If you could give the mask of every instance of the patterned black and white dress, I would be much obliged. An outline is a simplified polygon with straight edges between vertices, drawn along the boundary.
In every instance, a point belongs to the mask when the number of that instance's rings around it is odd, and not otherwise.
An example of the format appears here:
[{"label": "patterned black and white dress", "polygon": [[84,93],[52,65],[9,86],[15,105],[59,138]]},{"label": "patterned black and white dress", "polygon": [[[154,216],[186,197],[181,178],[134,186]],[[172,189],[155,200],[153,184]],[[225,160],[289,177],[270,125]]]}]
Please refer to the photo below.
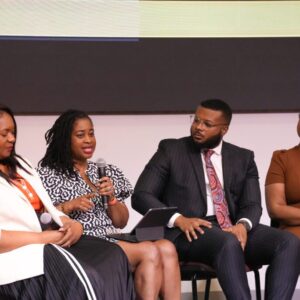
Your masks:
[{"label": "patterned black and white dress", "polygon": [[[37,170],[40,177],[45,188],[49,194],[52,201],[55,206],[80,196],[94,192],[88,184],[87,184],[77,171],[76,175],[67,176],[67,174],[61,173],[47,167],[39,167]],[[70,217],[80,222],[83,226],[85,235],[88,235],[102,238],[114,242],[116,240],[106,237],[107,234],[117,231],[113,225],[102,204],[101,197],[97,196],[92,199],[95,205],[94,208],[86,212],[79,211],[75,211],[69,214]],[[133,190],[129,181],[118,167],[108,164],[106,167],[106,174],[113,182],[115,193],[116,200],[123,202],[132,194]],[[86,174],[92,183],[95,184],[99,181],[98,168],[96,164],[89,161]]]}]

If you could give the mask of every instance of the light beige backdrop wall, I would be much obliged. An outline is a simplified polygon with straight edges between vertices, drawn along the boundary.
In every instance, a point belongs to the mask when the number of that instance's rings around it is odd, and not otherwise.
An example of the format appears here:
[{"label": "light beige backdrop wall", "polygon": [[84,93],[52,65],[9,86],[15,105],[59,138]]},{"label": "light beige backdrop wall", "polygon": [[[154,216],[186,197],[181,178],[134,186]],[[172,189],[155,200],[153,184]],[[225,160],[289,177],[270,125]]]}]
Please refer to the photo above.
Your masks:
[{"label": "light beige backdrop wall", "polygon": [[[159,141],[164,138],[178,138],[189,134],[190,120],[190,115],[145,115],[105,116],[92,116],[96,132],[97,148],[93,159],[101,157],[108,162],[119,166],[134,185],[145,164],[156,150]],[[299,142],[296,132],[296,127],[298,116],[295,112],[276,114],[234,114],[229,132],[225,138],[229,142],[254,150],[259,171],[263,203],[263,214],[261,222],[269,225],[269,219],[266,211],[264,197],[264,180],[273,150],[292,147]],[[17,116],[18,129],[17,152],[29,159],[36,166],[39,160],[43,156],[46,147],[44,137],[46,130],[50,128],[57,116]],[[130,220],[125,229],[129,231],[141,216],[130,208]],[[190,283],[183,283],[183,292],[190,292]],[[254,279],[249,274],[250,287],[254,290]],[[264,277],[265,269],[261,273],[262,284],[264,284]],[[218,284],[214,282],[213,289],[219,290]],[[130,199],[126,203],[130,207]],[[204,283],[199,283],[201,289]]]}]

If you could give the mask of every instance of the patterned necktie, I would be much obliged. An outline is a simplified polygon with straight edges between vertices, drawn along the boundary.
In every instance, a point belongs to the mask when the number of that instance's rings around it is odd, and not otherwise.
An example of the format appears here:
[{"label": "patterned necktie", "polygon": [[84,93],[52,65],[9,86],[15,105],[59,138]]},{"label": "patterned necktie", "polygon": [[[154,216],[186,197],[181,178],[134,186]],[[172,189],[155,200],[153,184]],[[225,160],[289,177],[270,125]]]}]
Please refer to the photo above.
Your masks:
[{"label": "patterned necktie", "polygon": [[214,207],[217,220],[221,228],[227,228],[232,226],[231,219],[230,221],[229,215],[228,208],[224,193],[220,182],[218,178],[215,170],[210,158],[214,152],[213,150],[209,149],[204,152],[204,155],[207,174],[209,181]]}]

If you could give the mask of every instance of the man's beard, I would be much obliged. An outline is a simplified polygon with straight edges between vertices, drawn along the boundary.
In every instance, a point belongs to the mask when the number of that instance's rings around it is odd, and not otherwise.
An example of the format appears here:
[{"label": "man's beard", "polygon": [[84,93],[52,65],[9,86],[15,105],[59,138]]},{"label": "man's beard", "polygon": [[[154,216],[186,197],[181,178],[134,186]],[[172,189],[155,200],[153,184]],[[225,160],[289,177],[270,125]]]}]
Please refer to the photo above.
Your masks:
[{"label": "man's beard", "polygon": [[212,149],[216,147],[220,144],[221,141],[223,136],[220,134],[219,134],[212,137],[206,141],[202,143],[197,142],[193,139],[194,144],[198,150],[208,149]]}]

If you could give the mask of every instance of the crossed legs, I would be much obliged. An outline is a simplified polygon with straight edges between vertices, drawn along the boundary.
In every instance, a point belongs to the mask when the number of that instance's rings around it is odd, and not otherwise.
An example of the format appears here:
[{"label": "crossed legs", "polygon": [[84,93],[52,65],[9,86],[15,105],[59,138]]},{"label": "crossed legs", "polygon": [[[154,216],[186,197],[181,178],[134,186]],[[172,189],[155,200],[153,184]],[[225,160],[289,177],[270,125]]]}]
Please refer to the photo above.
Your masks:
[{"label": "crossed legs", "polygon": [[180,300],[180,274],[176,250],[173,244],[166,240],[161,240],[154,242],[150,242],[130,243],[122,241],[117,242],[124,251],[127,256],[132,269],[135,273],[134,275],[135,287],[137,295],[137,299],[149,300],[153,300],[160,296],[166,300]]},{"label": "crossed legs", "polygon": [[162,299],[180,300],[181,288],[180,270],[179,265],[178,258],[175,246],[170,242],[166,240],[159,240],[154,243],[158,249],[161,258],[162,266],[162,280],[160,292]]}]

